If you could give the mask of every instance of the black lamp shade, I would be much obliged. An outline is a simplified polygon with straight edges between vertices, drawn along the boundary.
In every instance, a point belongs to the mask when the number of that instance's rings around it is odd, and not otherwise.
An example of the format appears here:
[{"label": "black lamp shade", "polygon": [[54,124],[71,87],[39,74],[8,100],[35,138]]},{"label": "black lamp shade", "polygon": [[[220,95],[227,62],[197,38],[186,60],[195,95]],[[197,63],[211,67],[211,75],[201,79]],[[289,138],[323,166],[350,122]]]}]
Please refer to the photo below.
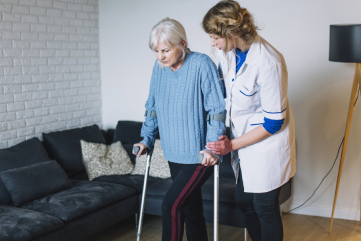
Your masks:
[{"label": "black lamp shade", "polygon": [[357,24],[353,25],[330,25],[330,38],[329,57],[329,61],[342,62],[361,63],[361,24]]}]

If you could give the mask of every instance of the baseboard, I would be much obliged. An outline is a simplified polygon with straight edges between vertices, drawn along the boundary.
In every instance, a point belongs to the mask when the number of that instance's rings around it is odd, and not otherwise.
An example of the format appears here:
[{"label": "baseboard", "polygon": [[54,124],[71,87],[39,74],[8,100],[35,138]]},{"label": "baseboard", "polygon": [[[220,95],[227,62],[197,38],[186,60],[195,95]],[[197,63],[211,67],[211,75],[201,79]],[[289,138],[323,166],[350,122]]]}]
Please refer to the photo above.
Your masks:
[{"label": "baseboard", "polygon": [[[292,213],[305,215],[316,216],[325,217],[330,218],[332,213],[332,208],[317,207],[305,205],[291,212]],[[336,207],[335,211],[334,218],[342,219],[359,221],[360,217],[360,211],[358,210],[347,210],[337,209]],[[289,204],[285,203],[281,206],[283,212],[287,212],[300,205],[293,204]]]}]

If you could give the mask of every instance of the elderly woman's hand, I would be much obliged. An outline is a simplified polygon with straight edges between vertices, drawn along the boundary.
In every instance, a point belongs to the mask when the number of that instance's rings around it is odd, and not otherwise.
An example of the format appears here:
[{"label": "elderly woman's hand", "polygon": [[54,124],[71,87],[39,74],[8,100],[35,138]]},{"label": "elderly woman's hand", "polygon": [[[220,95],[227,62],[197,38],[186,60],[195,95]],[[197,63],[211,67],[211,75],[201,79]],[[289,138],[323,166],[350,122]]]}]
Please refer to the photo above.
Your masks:
[{"label": "elderly woman's hand", "polygon": [[[132,154],[137,155],[135,156],[140,157],[142,155],[147,153],[148,151],[148,147],[143,143],[137,143],[133,145],[133,147]],[[138,146],[140,148],[137,154],[134,153],[134,146]]]},{"label": "elderly woman's hand", "polygon": [[206,150],[203,150],[198,153],[203,154],[203,159],[201,164],[205,166],[211,166],[215,165],[218,161],[218,158],[212,153]]},{"label": "elderly woman's hand", "polygon": [[225,155],[232,151],[232,147],[231,142],[226,135],[222,135],[219,137],[219,141],[213,142],[208,142],[206,146],[207,149],[218,155]]}]

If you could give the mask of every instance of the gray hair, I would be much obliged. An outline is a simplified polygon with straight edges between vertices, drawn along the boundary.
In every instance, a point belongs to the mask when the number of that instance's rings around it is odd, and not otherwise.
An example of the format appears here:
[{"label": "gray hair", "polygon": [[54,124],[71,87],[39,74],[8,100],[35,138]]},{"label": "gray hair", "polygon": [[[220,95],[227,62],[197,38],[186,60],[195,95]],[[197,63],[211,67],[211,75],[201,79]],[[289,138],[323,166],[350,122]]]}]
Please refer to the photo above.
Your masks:
[{"label": "gray hair", "polygon": [[[181,59],[185,57],[186,53],[192,52],[188,48],[188,43],[185,30],[181,23],[173,19],[167,17],[156,24],[153,28],[150,35],[149,40],[149,46],[152,51],[157,47],[159,42],[166,44],[170,49],[177,47],[183,51],[183,55]],[[185,41],[186,45],[185,47],[181,45],[182,38]]]}]

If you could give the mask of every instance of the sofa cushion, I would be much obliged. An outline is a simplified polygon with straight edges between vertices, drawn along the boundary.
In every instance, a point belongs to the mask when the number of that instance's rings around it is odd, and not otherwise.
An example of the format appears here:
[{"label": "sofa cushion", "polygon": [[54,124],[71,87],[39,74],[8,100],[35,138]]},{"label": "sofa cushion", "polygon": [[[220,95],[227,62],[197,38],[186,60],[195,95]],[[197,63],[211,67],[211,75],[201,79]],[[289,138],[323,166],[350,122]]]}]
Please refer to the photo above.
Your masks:
[{"label": "sofa cushion", "polygon": [[[0,150],[0,172],[15,168],[27,166],[38,163],[49,161],[50,159],[41,141],[37,138],[33,138],[26,141],[20,143],[12,147]],[[0,205],[7,205],[12,202],[11,197],[9,193],[1,180],[0,181]]]},{"label": "sofa cushion", "polygon": [[108,145],[112,143],[113,143],[113,141],[115,129],[107,129],[105,132],[105,138],[106,142]]},{"label": "sofa cushion", "polygon": [[[235,181],[235,176],[232,168],[231,161],[231,153],[226,154],[228,155],[223,156],[223,161],[219,167],[219,176],[222,177],[229,178],[233,177]],[[228,126],[226,129],[226,134],[229,139],[230,139],[230,129]]]},{"label": "sofa cushion", "polygon": [[82,180],[89,181],[89,178],[86,172],[87,171],[85,171],[78,173],[71,177],[72,180]]},{"label": "sofa cushion", "polygon": [[131,160],[133,164],[134,165],[135,165],[135,161],[136,157],[132,152],[133,148],[133,144],[122,144],[127,153]]},{"label": "sofa cushion", "polygon": [[[168,162],[164,157],[164,154],[161,145],[161,141],[157,139],[155,142],[153,151],[150,164],[149,172],[149,176],[163,179],[171,177],[170,170]],[[143,155],[140,157],[136,157],[136,163],[133,172],[130,174],[135,175],[144,175],[145,171],[146,163],[148,155]]]},{"label": "sofa cushion", "polygon": [[62,167],[70,177],[85,170],[82,160],[80,141],[81,139],[90,142],[97,143],[101,143],[106,144],[105,139],[98,126],[95,125],[85,127],[73,129],[48,133],[43,133],[43,140],[45,148],[48,153],[50,158],[57,161]]},{"label": "sofa cushion", "polygon": [[96,178],[101,176],[118,175],[123,175],[131,173],[133,170],[134,166],[131,160],[126,151],[122,145],[120,141],[114,143],[108,146],[104,144],[92,143],[81,140],[81,145],[82,151],[83,161],[90,181]]},{"label": "sofa cushion", "polygon": [[[120,141],[124,144],[132,144],[139,143],[142,139],[141,134],[142,122],[130,121],[118,121],[116,128],[114,133],[113,142]],[[156,139],[160,139],[159,132],[156,136]]]},{"label": "sofa cushion", "polygon": [[[32,241],[77,241],[84,240],[102,241],[109,240],[109,235],[100,235],[103,236],[108,236],[108,238],[100,239],[91,236],[110,227],[117,228],[120,222],[128,218],[128,223],[130,217],[134,217],[134,214],[139,212],[139,195],[134,195],[128,198],[99,209],[68,222],[64,223],[66,224],[64,228],[45,234],[31,240]],[[124,238],[124,234],[119,237],[115,236],[110,234],[114,237],[113,241],[132,240],[133,234],[128,238]],[[103,231],[109,234],[107,231]]]},{"label": "sofa cushion", "polygon": [[153,195],[160,196],[164,196],[172,184],[172,179],[170,178],[166,179],[165,179],[160,182],[157,182],[148,186],[147,191],[147,195]]},{"label": "sofa cushion", "polygon": [[123,145],[124,144],[130,144],[139,143],[143,138],[139,135],[141,134],[142,122],[128,121],[118,121],[116,128],[114,133],[113,142],[121,141]]},{"label": "sofa cushion", "polygon": [[0,241],[25,241],[30,240],[36,237],[41,235],[64,227],[64,223],[59,219],[55,217],[42,213],[34,211],[13,207],[7,206],[0,206]]},{"label": "sofa cushion", "polygon": [[32,165],[8,170],[0,173],[0,177],[7,189],[10,194],[15,206],[19,206],[27,202],[31,201],[35,199],[41,198],[54,193],[71,188],[72,185],[65,172],[56,161],[48,161],[46,162],[38,163]]},{"label": "sofa cushion", "polygon": [[[142,192],[144,180],[144,175],[114,175],[110,176],[105,176],[94,179],[94,181],[104,182],[120,184],[126,186],[136,189],[138,193]],[[151,177],[149,175],[148,180],[148,187],[158,182],[162,182],[163,179]]]},{"label": "sofa cushion", "polygon": [[92,181],[73,181],[73,188],[50,195],[44,198],[32,201],[21,206],[23,208],[46,213],[59,218],[65,221],[69,221],[115,202],[125,199],[137,193],[136,190],[126,186],[116,184]]},{"label": "sofa cushion", "polygon": [[223,160],[219,167],[219,176],[221,177],[230,178],[234,178],[235,181],[235,177],[234,172],[232,168],[231,161],[231,153],[226,154],[228,155],[223,156]]},{"label": "sofa cushion", "polygon": [[[220,178],[219,181],[219,201],[222,202],[231,203],[235,203],[235,201],[234,197],[236,188],[235,179],[233,178]],[[214,176],[212,175],[204,184],[202,187],[202,196],[203,200],[212,200],[213,202],[214,196]]]}]

